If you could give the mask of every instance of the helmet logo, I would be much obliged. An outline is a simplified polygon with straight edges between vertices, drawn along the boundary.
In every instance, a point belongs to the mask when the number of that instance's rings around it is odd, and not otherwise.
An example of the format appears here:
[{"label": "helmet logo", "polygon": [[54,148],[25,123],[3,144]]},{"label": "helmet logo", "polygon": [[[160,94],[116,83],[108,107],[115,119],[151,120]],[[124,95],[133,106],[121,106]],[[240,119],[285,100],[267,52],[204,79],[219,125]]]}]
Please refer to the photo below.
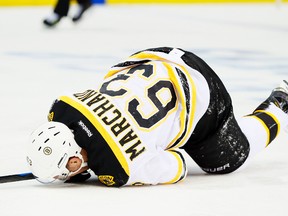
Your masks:
[{"label": "helmet logo", "polygon": [[54,112],[50,112],[52,113],[49,113],[48,117],[48,121],[52,121],[54,117]]},{"label": "helmet logo", "polygon": [[46,155],[50,155],[52,153],[52,149],[50,147],[46,147],[43,149],[43,153]]}]

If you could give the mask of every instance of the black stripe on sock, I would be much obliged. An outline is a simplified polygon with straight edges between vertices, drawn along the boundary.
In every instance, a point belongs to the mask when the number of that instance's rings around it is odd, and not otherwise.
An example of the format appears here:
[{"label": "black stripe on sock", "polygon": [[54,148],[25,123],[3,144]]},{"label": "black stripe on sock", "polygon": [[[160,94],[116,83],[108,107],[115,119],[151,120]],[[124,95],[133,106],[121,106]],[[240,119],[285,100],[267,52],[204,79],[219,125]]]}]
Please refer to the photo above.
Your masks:
[{"label": "black stripe on sock", "polygon": [[256,112],[250,115],[258,118],[263,121],[266,126],[268,129],[270,133],[270,138],[267,145],[269,145],[276,137],[278,133],[278,125],[276,121],[275,121],[273,117],[271,117],[268,113],[264,112]]}]

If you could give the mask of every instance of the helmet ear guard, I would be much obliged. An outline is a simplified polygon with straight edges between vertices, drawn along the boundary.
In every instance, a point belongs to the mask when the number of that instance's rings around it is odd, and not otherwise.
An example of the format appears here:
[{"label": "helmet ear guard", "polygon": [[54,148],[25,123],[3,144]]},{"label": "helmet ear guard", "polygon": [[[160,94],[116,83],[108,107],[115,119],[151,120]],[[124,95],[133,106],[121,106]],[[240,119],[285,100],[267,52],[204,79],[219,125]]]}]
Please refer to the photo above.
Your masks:
[{"label": "helmet ear guard", "polygon": [[42,125],[31,134],[27,146],[27,159],[28,165],[33,174],[37,180],[43,183],[49,183],[54,181],[57,179],[65,181],[71,175],[80,170],[74,172],[70,172],[66,167],[68,160],[72,157],[76,157],[80,158],[82,162],[81,167],[87,166],[81,154],[81,148],[74,139],[74,136],[72,132],[65,124],[57,122],[49,122]]}]

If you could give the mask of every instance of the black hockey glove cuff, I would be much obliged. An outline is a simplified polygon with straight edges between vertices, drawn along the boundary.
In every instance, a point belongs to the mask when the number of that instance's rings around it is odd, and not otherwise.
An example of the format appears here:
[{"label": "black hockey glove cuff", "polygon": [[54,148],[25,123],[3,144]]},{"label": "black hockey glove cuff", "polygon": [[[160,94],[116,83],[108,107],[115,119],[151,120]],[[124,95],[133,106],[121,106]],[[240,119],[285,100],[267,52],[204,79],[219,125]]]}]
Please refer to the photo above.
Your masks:
[{"label": "black hockey glove cuff", "polygon": [[71,178],[65,181],[65,183],[78,183],[83,182],[87,180],[91,177],[91,174],[87,171],[85,171],[83,172],[71,177]]}]

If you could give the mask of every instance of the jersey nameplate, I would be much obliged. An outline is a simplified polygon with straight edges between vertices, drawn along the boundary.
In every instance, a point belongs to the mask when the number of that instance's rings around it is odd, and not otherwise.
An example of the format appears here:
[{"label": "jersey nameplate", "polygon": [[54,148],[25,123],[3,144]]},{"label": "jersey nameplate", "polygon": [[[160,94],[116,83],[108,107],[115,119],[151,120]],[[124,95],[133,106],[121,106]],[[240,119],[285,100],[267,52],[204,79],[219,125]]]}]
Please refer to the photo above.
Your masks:
[{"label": "jersey nameplate", "polygon": [[122,115],[120,111],[102,94],[94,90],[88,90],[82,93],[77,93],[73,95],[82,102],[84,102],[94,113],[94,115],[101,124],[107,126],[116,139],[115,141],[121,145],[124,149],[125,153],[129,155],[129,159],[132,161],[142,153],[145,151],[145,147],[141,141],[128,122]]}]

